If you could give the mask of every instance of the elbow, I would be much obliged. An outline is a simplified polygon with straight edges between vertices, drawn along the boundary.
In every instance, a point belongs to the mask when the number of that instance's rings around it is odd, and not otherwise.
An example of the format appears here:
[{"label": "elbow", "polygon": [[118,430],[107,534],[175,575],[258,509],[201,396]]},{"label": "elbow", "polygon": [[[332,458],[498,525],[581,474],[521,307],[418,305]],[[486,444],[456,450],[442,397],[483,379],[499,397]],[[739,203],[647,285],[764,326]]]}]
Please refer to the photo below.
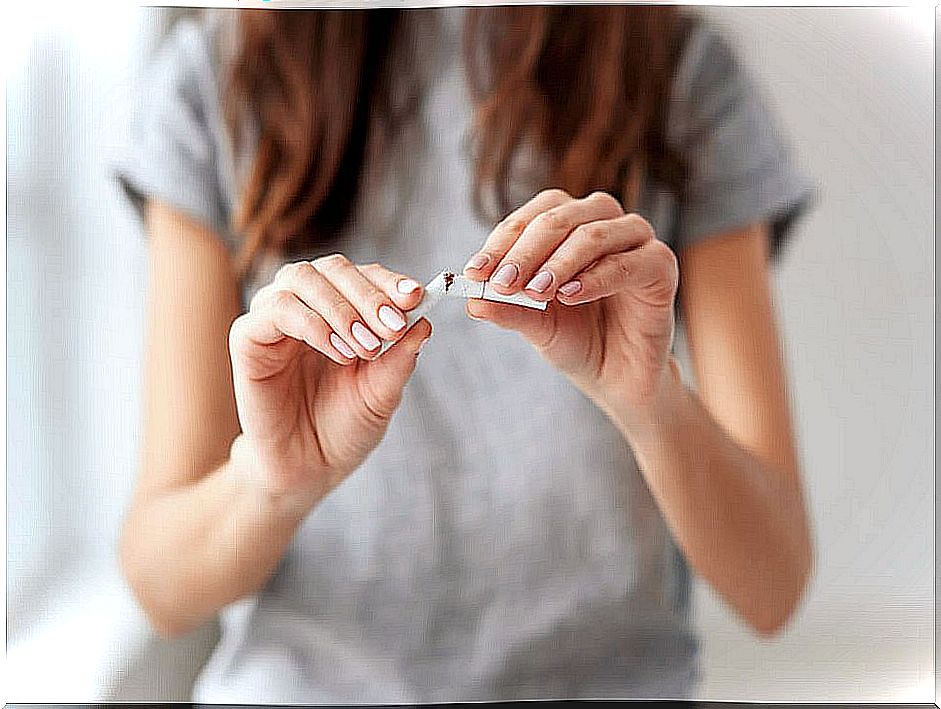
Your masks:
[{"label": "elbow", "polygon": [[145,574],[140,570],[130,565],[122,557],[121,568],[125,579],[152,632],[164,640],[173,640],[185,635],[194,629],[192,625],[183,621],[177,613],[172,612],[172,604],[160,601],[151,583],[145,579]]},{"label": "elbow", "polygon": [[793,571],[788,574],[788,580],[784,592],[774,595],[774,601],[752,615],[748,620],[749,628],[755,636],[762,640],[769,641],[777,639],[782,635],[805,599],[815,568],[815,556],[812,544],[808,542],[798,556],[798,560],[792,567]]},{"label": "elbow", "polygon": [[135,595],[152,632],[161,639],[167,641],[174,640],[186,635],[193,629],[190,625],[183,622],[178,618],[165,612],[154,604],[146,602],[140,593],[135,590]]},{"label": "elbow", "polygon": [[755,636],[761,640],[766,641],[770,641],[778,639],[783,633],[792,615],[792,612],[785,612],[782,614],[774,615],[753,619],[749,622],[750,629]]},{"label": "elbow", "polygon": [[178,605],[171,600],[163,597],[167,596],[161,586],[159,575],[150,564],[146,563],[146,553],[135,545],[133,535],[129,531],[129,527],[126,523],[119,544],[119,566],[122,575],[151,629],[156,635],[165,640],[173,640],[185,635],[194,629],[193,625],[184,621],[173,609]]},{"label": "elbow", "polygon": [[193,625],[185,622],[177,615],[171,613],[156,603],[147,601],[147,596],[135,588],[134,593],[152,632],[161,639],[168,641],[177,639],[186,635],[194,629]]},{"label": "elbow", "polygon": [[188,626],[168,618],[161,618],[148,613],[148,619],[150,623],[150,627],[157,636],[166,641],[174,640],[188,634],[192,629]]}]

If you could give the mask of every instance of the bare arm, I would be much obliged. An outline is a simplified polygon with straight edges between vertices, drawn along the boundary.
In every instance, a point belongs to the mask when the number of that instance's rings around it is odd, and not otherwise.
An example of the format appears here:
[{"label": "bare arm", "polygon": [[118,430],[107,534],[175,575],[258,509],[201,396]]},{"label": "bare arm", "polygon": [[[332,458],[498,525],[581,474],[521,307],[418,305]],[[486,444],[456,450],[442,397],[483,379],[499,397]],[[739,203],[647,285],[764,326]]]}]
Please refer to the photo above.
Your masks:
[{"label": "bare arm", "polygon": [[767,271],[767,229],[760,225],[701,242],[680,253],[681,298],[699,390],[698,396],[683,387],[674,364],[668,369],[662,401],[643,421],[618,420],[632,444],[649,485],[692,567],[761,635],[772,635],[782,628],[799,602],[813,567],[813,547],[791,424],[785,378]]},{"label": "bare arm", "polygon": [[[766,636],[781,629],[803,594],[813,564],[809,525],[804,506],[767,271],[767,227],[761,224],[713,237],[684,250],[679,259],[655,234],[652,226],[637,213],[627,213],[613,196],[599,191],[578,199],[557,188],[541,192],[497,224],[465,269],[476,280],[490,280],[498,292],[510,294],[524,288],[531,297],[557,301],[543,313],[487,301],[468,301],[469,314],[518,332],[612,418],[634,450],[644,477],[684,554],[693,566],[756,631]],[[681,304],[685,312],[701,395],[686,390],[671,354],[678,275],[683,274]]]},{"label": "bare arm", "polygon": [[[272,573],[301,521],[319,502],[358,467],[383,436],[431,326],[424,318],[407,330],[405,313],[421,302],[423,289],[417,282],[375,264],[356,266],[339,254],[283,265],[273,281],[258,291],[246,313],[240,314],[238,286],[230,259],[218,236],[165,206],[151,204],[147,216],[151,242],[149,326],[146,363],[144,439],[138,487],[122,533],[121,560],[124,573],[156,630],[167,637],[193,630],[222,607],[259,589]],[[377,359],[381,338],[396,344]]]},{"label": "bare arm", "polygon": [[271,573],[301,518],[301,509],[280,508],[258,485],[254,487],[248,466],[230,458],[230,449],[239,432],[227,341],[230,326],[239,313],[239,292],[229,256],[216,235],[164,205],[150,204],[147,214],[150,243],[147,354],[144,386],[145,408],[140,472],[136,492],[124,526],[121,543],[121,563],[126,577],[158,632],[169,637],[193,629],[213,615],[222,606],[256,590]]}]

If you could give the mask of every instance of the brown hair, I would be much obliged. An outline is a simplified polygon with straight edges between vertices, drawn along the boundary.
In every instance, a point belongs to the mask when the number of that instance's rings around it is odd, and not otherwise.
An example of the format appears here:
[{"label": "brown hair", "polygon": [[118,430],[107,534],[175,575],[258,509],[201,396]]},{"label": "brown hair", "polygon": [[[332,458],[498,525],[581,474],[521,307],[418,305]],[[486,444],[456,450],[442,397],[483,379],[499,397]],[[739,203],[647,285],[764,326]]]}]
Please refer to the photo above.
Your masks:
[{"label": "brown hair", "polygon": [[[627,209],[635,206],[644,173],[680,193],[688,171],[684,158],[670,149],[665,139],[665,122],[673,74],[690,19],[671,6],[551,6],[480,7],[469,11],[464,33],[464,52],[474,104],[475,204],[481,217],[499,218],[482,207],[488,189],[500,214],[512,209],[508,193],[514,159],[527,140],[546,160],[545,186],[560,187],[576,196],[602,189],[619,198]],[[292,11],[246,10],[239,12],[240,45],[227,82],[227,116],[237,140],[242,136],[238,116],[249,116],[259,127],[252,168],[234,218],[234,227],[245,235],[238,268],[244,273],[263,249],[295,254],[335,237],[356,205],[365,160],[379,153],[402,121],[407,120],[417,101],[395,104],[391,89],[393,72],[413,73],[414,58],[402,32],[408,9]]]}]

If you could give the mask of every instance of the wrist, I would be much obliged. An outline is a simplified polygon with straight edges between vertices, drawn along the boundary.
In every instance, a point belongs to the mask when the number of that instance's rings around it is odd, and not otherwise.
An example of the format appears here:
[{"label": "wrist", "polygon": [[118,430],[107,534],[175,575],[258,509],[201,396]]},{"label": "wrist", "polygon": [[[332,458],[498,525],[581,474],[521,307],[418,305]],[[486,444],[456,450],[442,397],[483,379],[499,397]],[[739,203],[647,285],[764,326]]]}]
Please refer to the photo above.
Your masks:
[{"label": "wrist", "polygon": [[689,394],[675,359],[671,354],[667,359],[660,372],[657,382],[645,396],[639,398],[620,391],[608,392],[602,407],[629,440],[633,441],[646,434],[655,434],[666,426],[675,425]]},{"label": "wrist", "polygon": [[231,479],[239,493],[247,496],[262,514],[279,518],[293,518],[305,516],[320,500],[322,496],[314,488],[285,488],[273,483],[278,477],[268,470],[257,450],[243,434],[239,434],[234,440],[230,448],[228,467]]}]

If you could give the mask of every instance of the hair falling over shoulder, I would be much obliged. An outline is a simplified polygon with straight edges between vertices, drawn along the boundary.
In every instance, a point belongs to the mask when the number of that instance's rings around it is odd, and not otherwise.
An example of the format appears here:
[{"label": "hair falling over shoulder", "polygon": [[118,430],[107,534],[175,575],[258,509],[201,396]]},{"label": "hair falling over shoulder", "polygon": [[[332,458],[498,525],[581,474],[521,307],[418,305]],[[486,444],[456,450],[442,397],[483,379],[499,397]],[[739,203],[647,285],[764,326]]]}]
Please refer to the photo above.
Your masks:
[{"label": "hair falling over shoulder", "polygon": [[[577,196],[596,190],[609,191],[629,209],[636,204],[641,180],[646,175],[681,193],[688,170],[683,156],[672,151],[665,140],[666,118],[674,72],[690,22],[675,6],[655,5],[554,6],[486,6],[467,10],[462,47],[474,106],[472,134],[475,147],[474,202],[481,217],[495,220],[512,208],[508,194],[514,159],[525,143],[537,149],[548,167],[544,187],[560,187]],[[366,160],[379,153],[416,105],[393,101],[393,76],[413,73],[421,58],[405,33],[411,10],[375,9],[367,10],[244,10],[239,12],[239,46],[226,81],[226,117],[238,142],[245,134],[238,122],[247,115],[258,128],[251,169],[234,218],[234,228],[244,237],[238,268],[244,274],[262,251],[295,252],[332,240],[353,213]],[[488,214],[483,206],[485,193],[500,214]]]}]

